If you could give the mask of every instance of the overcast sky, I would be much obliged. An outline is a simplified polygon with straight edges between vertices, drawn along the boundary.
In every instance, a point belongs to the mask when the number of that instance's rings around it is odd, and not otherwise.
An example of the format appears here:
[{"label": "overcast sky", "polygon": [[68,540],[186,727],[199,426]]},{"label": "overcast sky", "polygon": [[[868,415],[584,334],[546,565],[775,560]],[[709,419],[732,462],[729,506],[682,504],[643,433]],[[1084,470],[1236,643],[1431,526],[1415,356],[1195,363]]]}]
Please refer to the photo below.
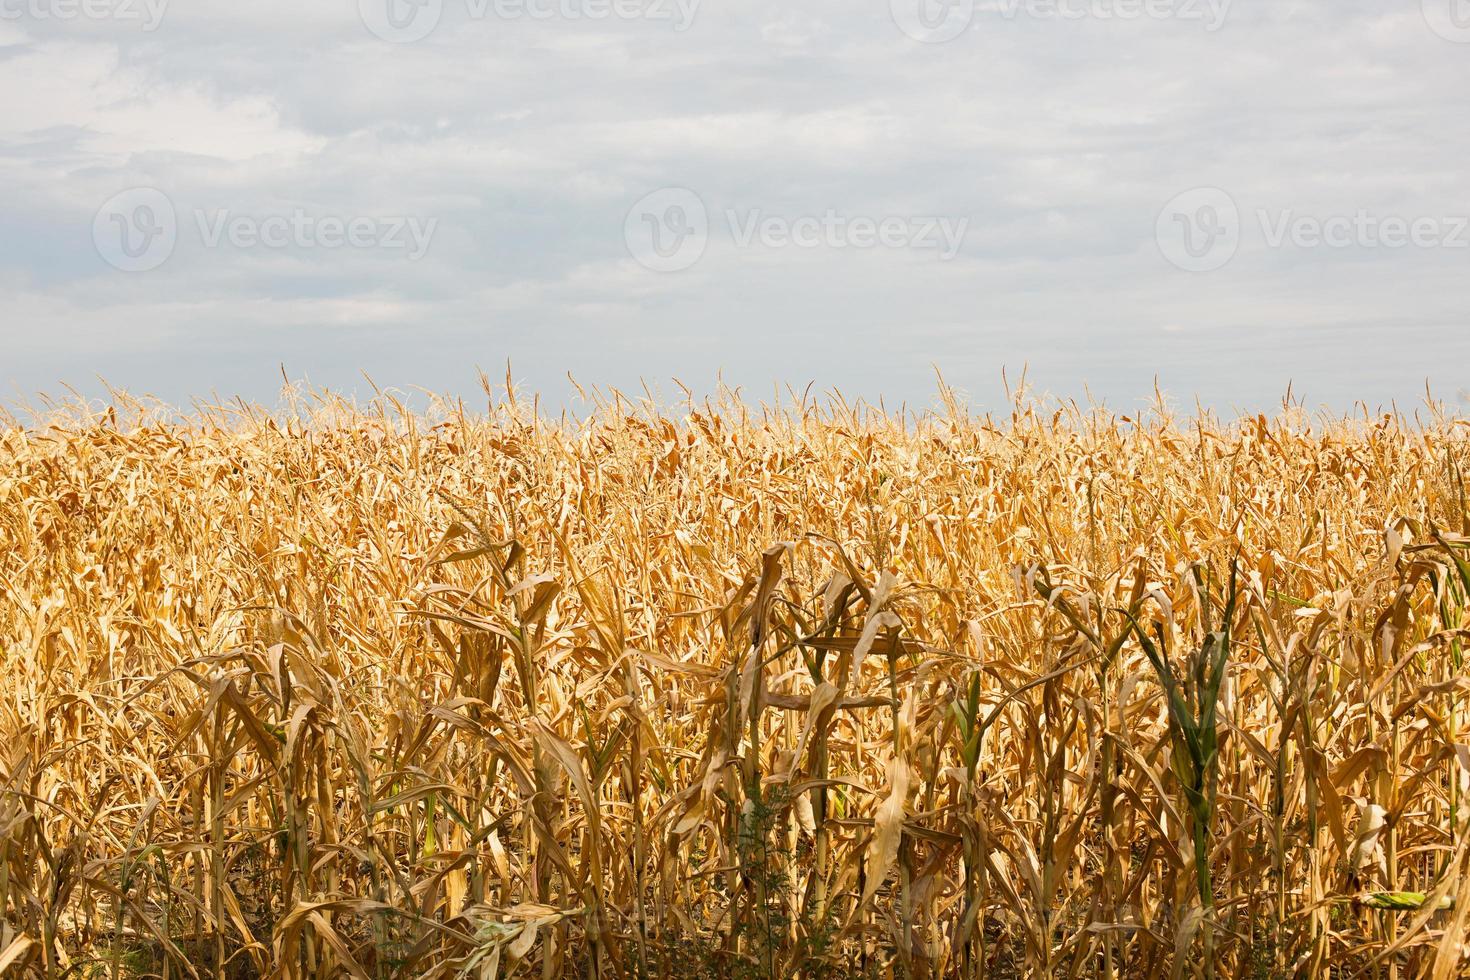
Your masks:
[{"label": "overcast sky", "polygon": [[1159,384],[1182,402],[1258,410],[1277,404],[1289,381],[1311,406],[1419,402],[1426,384],[1453,402],[1470,382],[1470,0],[442,0],[0,0],[0,396],[96,385],[96,377],[177,403],[213,392],[274,401],[282,375],[362,392],[364,371],[381,385],[471,393],[477,364],[564,403],[568,371],[585,384],[708,391],[720,376],[761,398],[779,381],[923,406],[934,400],[933,364],[982,408],[1000,401],[1002,367],[1047,391],[1133,407]]}]

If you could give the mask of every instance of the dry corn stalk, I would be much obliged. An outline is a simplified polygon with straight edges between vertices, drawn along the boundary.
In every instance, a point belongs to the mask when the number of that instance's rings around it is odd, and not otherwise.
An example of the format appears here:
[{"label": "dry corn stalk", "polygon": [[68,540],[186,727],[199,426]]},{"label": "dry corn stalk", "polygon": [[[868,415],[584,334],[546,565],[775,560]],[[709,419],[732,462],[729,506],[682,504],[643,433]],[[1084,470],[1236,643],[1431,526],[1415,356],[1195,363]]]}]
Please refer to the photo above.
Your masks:
[{"label": "dry corn stalk", "polygon": [[222,406],[169,420],[124,402],[102,416],[74,408],[0,429],[0,649],[8,682],[0,709],[0,969],[20,974],[360,976],[960,976],[1323,975],[1328,968],[1447,978],[1463,968],[1470,744],[1462,733],[1470,523],[1463,493],[1464,425],[1441,415],[1314,420],[1290,404],[1276,419],[1133,417],[1019,400],[1007,419],[977,418],[956,407],[914,419],[849,405],[749,408],[730,397],[667,415],[613,396],[587,420],[545,420],[511,397],[475,417],[450,404],[414,416],[389,398],[360,409],[324,393],[300,392],[286,413]]}]

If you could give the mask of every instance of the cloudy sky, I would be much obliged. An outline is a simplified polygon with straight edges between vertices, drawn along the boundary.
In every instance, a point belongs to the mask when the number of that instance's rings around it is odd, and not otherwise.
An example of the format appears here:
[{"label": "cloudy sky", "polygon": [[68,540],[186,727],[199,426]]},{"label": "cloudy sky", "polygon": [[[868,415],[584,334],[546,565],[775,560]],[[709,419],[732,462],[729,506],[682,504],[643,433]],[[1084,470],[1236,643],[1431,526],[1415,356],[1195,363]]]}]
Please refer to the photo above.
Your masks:
[{"label": "cloudy sky", "polygon": [[1257,410],[1278,403],[1288,384],[1311,405],[1416,404],[1426,387],[1454,402],[1470,384],[1470,0],[421,0],[0,0],[0,398],[108,382],[178,403],[213,392],[273,401],[282,373],[351,391],[378,385],[471,393],[478,365],[563,403],[577,380],[678,395],[672,378],[706,392],[722,377],[761,398],[782,382],[919,405],[932,402],[934,366],[982,408],[1000,401],[1002,367],[1047,391],[1132,407],[1159,385],[1182,402]]}]

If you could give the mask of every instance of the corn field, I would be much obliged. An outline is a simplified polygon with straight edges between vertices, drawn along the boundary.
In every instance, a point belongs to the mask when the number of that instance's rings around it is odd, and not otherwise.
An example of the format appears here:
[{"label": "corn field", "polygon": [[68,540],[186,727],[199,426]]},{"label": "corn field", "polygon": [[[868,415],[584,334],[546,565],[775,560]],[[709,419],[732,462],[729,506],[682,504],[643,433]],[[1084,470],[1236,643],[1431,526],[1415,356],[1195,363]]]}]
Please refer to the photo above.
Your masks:
[{"label": "corn field", "polygon": [[1460,731],[1470,578],[1465,424],[1440,410],[1324,419],[1288,401],[1275,417],[1174,416],[1162,403],[1134,415],[1017,395],[1007,412],[976,416],[941,385],[937,408],[915,415],[832,399],[751,407],[732,393],[662,409],[612,393],[575,419],[487,386],[487,402],[411,411],[389,394],[362,405],[303,389],[271,413],[240,402],[169,414],[119,396],[112,407],[57,406],[0,421],[0,883],[0,974],[63,977],[1080,977],[1448,977],[1465,975],[1470,924],[1470,735]]}]

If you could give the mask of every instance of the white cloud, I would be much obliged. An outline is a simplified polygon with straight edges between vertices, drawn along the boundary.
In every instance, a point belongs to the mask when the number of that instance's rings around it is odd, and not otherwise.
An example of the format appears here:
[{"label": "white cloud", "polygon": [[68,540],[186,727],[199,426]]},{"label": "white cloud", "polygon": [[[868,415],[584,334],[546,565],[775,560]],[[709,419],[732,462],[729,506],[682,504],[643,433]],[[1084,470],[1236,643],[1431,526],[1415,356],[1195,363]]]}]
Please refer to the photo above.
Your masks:
[{"label": "white cloud", "polygon": [[[639,375],[806,381],[913,399],[932,390],[931,362],[983,397],[1002,365],[1029,362],[1041,387],[1130,398],[1156,374],[1178,393],[1269,404],[1290,377],[1321,399],[1415,397],[1425,375],[1448,376],[1467,349],[1465,252],[1266,249],[1246,235],[1239,255],[1220,272],[1196,276],[1171,267],[1153,240],[1159,209],[1179,192],[1204,185],[1228,189],[1249,223],[1259,209],[1331,216],[1365,208],[1409,218],[1470,212],[1462,187],[1470,133],[1461,94],[1469,48],[1435,36],[1412,3],[1389,11],[1365,0],[1234,6],[1218,33],[1190,23],[1006,19],[983,4],[971,29],[948,44],[918,45],[894,27],[885,2],[705,0],[688,32],[641,21],[472,21],[463,0],[446,0],[444,22],[421,44],[387,45],[362,28],[354,0],[316,4],[190,0],[170,7],[160,28],[0,20],[0,91],[14,94],[1,112],[0,318],[8,351],[0,383],[35,389],[123,364],[120,381],[181,399],[224,378],[269,396],[278,377],[241,378],[245,368],[293,360],[318,379],[362,366],[384,383],[472,386],[468,365],[515,357],[531,377],[628,383]],[[738,248],[722,225],[726,208],[780,215],[942,215],[971,220],[964,250],[949,264],[912,252]],[[204,248],[191,228],[197,209],[250,215],[409,216],[440,221],[431,249],[419,263],[367,250]],[[106,267],[90,239],[95,209],[130,185],[164,189],[181,214],[178,251],[156,272],[129,276]],[[632,202],[665,185],[694,189],[716,219],[708,250],[693,269],[662,276],[636,264],[622,238]],[[184,351],[193,373],[180,379],[166,365]]]},{"label": "white cloud", "polygon": [[174,84],[121,60],[116,45],[96,42],[40,42],[11,58],[0,60],[0,90],[25,94],[12,100],[0,120],[0,140],[25,141],[60,128],[76,133],[76,147],[95,166],[122,166],[133,156],[151,153],[197,155],[225,161],[242,161],[269,154],[300,153],[321,149],[326,140],[284,126],[271,100],[259,95],[228,99],[210,95],[201,84]]}]

